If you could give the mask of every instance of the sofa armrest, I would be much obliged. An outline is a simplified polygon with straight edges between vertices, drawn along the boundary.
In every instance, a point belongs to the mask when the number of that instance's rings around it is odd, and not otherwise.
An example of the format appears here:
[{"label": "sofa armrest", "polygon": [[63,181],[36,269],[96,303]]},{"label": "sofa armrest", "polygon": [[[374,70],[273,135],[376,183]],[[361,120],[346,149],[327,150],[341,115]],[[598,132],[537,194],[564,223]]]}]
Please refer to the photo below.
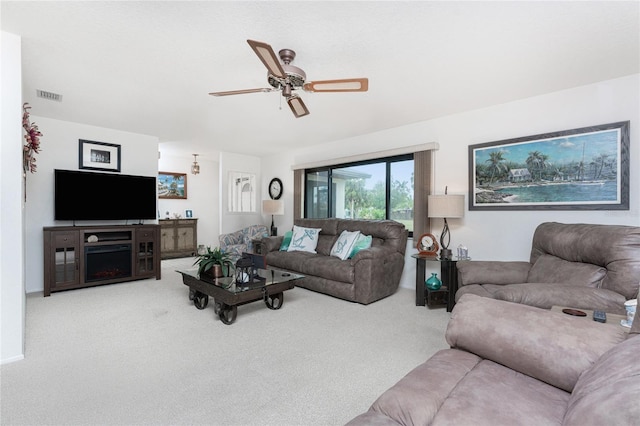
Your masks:
[{"label": "sofa armrest", "polygon": [[350,259],[352,265],[354,265],[358,262],[362,260],[369,259],[381,259],[387,257],[395,251],[389,248],[381,246],[372,247],[365,249],[359,251],[354,257]]},{"label": "sofa armrest", "polygon": [[462,296],[453,311],[446,333],[447,342],[453,347],[465,350],[567,391],[571,392],[580,375],[608,350],[626,339],[626,334],[620,327],[609,324],[602,324],[583,318],[575,317],[534,307],[467,294]]},{"label": "sofa armrest", "polygon": [[466,285],[477,284],[496,284],[500,285],[526,283],[531,265],[529,262],[519,261],[458,261],[456,266],[458,270],[458,281],[459,287]]}]

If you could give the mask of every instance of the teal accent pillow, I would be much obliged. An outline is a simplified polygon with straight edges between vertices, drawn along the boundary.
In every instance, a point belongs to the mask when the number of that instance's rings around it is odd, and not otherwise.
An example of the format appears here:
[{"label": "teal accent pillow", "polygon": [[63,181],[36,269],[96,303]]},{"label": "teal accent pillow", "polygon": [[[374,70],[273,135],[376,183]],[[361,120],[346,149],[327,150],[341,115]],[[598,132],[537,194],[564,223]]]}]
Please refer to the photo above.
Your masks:
[{"label": "teal accent pillow", "polygon": [[349,258],[353,257],[361,250],[370,248],[372,243],[372,237],[373,236],[360,234],[358,238],[355,242],[351,251]]},{"label": "teal accent pillow", "polygon": [[282,251],[287,251],[291,242],[293,231],[288,231],[284,234],[282,243],[279,250]]}]

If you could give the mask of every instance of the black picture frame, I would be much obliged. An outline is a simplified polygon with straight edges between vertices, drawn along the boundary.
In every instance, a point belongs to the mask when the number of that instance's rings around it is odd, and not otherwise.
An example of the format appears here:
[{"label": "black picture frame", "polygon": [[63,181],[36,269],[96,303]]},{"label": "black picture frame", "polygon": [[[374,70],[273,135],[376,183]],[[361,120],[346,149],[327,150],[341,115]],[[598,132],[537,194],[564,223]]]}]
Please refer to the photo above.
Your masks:
[{"label": "black picture frame", "polygon": [[121,145],[87,140],[79,139],[79,168],[82,169],[117,172],[121,172]]},{"label": "black picture frame", "polygon": [[630,121],[611,123],[479,144],[469,145],[469,210],[629,210],[630,148]]}]

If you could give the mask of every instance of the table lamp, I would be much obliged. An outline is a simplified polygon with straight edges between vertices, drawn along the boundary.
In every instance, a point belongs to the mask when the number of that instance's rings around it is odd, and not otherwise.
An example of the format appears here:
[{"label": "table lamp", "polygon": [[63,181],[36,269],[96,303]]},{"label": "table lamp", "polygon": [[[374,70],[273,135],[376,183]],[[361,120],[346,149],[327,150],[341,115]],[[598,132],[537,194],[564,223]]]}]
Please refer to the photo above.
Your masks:
[{"label": "table lamp", "polygon": [[440,239],[441,250],[440,255],[441,259],[452,259],[452,251],[448,248],[450,241],[450,233],[447,221],[447,218],[462,218],[464,215],[464,195],[460,194],[447,194],[447,188],[444,195],[428,195],[428,218],[444,218],[444,227]]},{"label": "table lamp", "polygon": [[264,214],[272,214],[271,233],[272,237],[277,235],[277,228],[274,224],[274,220],[273,215],[284,215],[284,203],[280,200],[262,200],[262,209]]}]

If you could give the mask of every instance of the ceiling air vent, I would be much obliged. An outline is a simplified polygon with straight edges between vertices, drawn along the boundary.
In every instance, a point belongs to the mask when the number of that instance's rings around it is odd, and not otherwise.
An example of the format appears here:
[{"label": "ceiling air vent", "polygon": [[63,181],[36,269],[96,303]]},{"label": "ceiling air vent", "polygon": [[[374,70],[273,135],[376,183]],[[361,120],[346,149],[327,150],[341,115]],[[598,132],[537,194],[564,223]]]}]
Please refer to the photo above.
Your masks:
[{"label": "ceiling air vent", "polygon": [[37,98],[38,97],[49,100],[60,102],[62,101],[62,95],[38,89],[36,90],[37,94]]}]

